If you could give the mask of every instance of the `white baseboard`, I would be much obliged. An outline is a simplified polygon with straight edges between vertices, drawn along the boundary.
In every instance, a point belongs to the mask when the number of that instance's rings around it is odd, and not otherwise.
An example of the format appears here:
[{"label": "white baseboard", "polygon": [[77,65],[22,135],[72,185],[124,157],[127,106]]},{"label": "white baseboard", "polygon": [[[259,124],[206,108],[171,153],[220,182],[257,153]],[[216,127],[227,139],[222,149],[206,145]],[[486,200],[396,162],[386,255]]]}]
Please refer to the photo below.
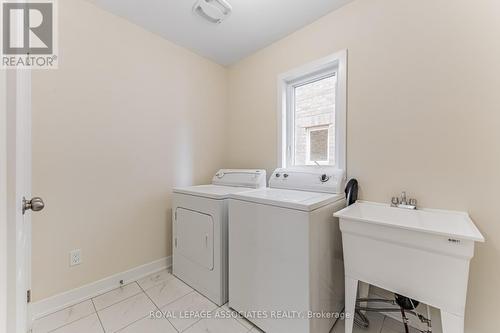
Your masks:
[{"label": "white baseboard", "polygon": [[31,304],[30,309],[33,321],[37,319],[52,313],[102,294],[120,286],[120,280],[123,280],[125,284],[135,281],[141,278],[167,268],[171,266],[172,262],[171,256],[169,256],[114,275],[69,291],[41,300]]}]

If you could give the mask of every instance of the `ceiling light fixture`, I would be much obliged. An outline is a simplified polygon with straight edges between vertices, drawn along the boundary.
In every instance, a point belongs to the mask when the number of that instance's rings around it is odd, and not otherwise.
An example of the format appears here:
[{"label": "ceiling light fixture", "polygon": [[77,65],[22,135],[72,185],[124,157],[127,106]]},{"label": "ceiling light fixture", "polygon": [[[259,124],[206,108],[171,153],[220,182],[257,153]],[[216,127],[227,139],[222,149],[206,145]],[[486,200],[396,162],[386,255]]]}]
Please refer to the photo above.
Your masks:
[{"label": "ceiling light fixture", "polygon": [[227,1],[223,0],[198,0],[195,4],[192,11],[209,22],[215,24],[219,24],[223,21],[230,15],[232,11],[232,7]]}]

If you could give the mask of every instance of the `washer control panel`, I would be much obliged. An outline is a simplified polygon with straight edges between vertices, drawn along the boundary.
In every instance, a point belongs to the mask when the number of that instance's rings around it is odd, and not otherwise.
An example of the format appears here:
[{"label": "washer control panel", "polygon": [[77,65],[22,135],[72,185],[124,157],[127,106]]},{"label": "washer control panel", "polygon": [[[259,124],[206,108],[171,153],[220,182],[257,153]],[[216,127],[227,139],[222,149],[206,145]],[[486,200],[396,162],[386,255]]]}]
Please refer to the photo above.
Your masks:
[{"label": "washer control panel", "polygon": [[274,188],[300,190],[316,192],[336,193],[340,193],[344,190],[344,186],[346,177],[343,170],[331,168],[305,168],[301,169],[297,168],[281,168],[274,171],[269,182],[269,187]]}]

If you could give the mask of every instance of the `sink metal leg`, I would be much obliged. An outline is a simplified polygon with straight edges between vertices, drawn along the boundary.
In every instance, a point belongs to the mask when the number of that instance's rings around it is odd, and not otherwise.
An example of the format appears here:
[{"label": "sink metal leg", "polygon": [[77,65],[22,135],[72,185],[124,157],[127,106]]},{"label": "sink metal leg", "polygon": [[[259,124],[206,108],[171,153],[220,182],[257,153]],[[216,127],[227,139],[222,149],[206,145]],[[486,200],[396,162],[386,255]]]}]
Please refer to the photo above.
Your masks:
[{"label": "sink metal leg", "polygon": [[345,276],[345,310],[344,310],[346,318],[345,321],[345,333],[352,333],[353,329],[355,308],[357,296],[358,280]]},{"label": "sink metal leg", "polygon": [[[359,280],[358,294],[357,298],[369,298],[369,294],[370,284],[360,281]],[[359,306],[367,307],[368,305],[368,303],[367,302],[363,302],[359,304],[361,305]],[[366,311],[362,310],[361,313],[366,314]]]},{"label": "sink metal leg", "polygon": [[458,316],[454,314],[452,314],[443,310],[441,310],[441,314],[442,326],[443,333],[464,333],[464,316]]}]

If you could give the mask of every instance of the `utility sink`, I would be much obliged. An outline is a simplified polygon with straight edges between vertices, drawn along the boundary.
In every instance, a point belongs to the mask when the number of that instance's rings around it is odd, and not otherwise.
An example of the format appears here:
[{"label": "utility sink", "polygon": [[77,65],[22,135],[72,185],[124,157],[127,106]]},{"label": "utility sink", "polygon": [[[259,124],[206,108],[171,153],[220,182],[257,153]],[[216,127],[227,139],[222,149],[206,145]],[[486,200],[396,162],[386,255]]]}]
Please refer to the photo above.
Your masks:
[{"label": "utility sink", "polygon": [[421,210],[411,210],[392,207],[388,205],[382,204],[363,202],[358,202],[336,213],[335,215],[342,218],[365,222],[382,226],[398,228],[437,235],[440,235],[460,240],[470,240],[484,242],[484,238],[472,221],[467,213],[451,211],[425,209]]},{"label": "utility sink", "polygon": [[[383,204],[358,202],[336,213],[335,217],[339,217],[343,240],[346,287],[346,313],[353,313],[355,304],[358,281],[362,281],[412,298],[440,309],[444,333],[463,333],[465,307],[470,261],[474,255],[474,242],[484,242],[484,238],[472,221],[467,213],[441,210],[407,210]],[[352,333],[352,317],[346,321],[346,333]]]}]

